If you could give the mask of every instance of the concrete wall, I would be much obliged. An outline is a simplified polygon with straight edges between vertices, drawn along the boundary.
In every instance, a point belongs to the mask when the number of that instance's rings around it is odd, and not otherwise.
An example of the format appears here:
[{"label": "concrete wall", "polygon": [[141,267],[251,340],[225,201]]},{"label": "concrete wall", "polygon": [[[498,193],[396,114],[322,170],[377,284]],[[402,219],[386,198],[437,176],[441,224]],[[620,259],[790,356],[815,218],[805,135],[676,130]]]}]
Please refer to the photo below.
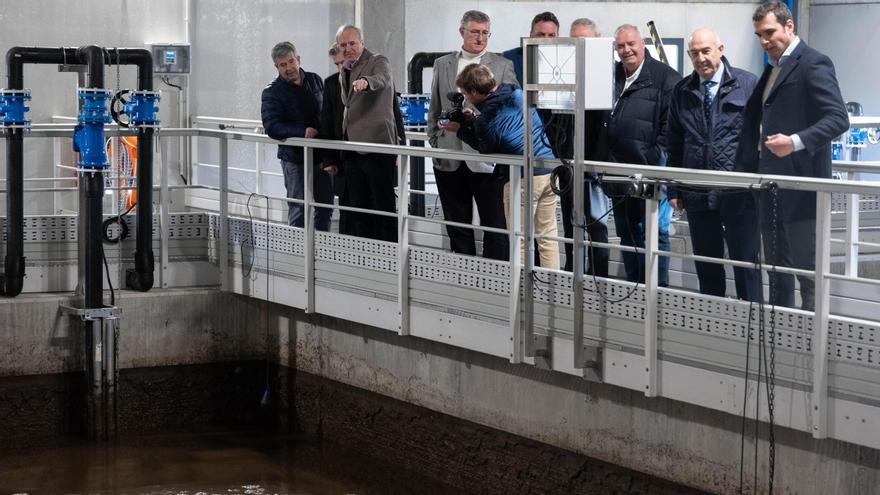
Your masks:
[{"label": "concrete wall", "polygon": [[[735,493],[739,478],[740,418],[661,398],[647,398],[639,393],[507,361],[350,322],[270,305],[267,321],[265,303],[209,289],[199,290],[154,290],[147,294],[123,293],[119,347],[121,368],[134,368],[269,359],[295,369],[565,449],[682,484],[717,493]],[[42,295],[0,301],[0,376],[45,375],[81,370],[79,333],[73,329],[71,319],[58,313],[65,296]],[[776,484],[779,493],[824,494],[875,494],[880,482],[880,452],[837,441],[817,441],[801,432],[776,428]],[[753,443],[746,439],[746,479],[751,480]],[[766,442],[760,441],[759,476],[766,476]],[[754,434],[750,425],[746,433],[749,438]]]},{"label": "concrete wall", "polygon": [[[662,398],[649,398],[632,391],[541,370],[468,351],[406,337],[353,323],[289,310],[272,317],[273,332],[278,331],[278,359],[288,366],[444,413],[546,443],[714,493],[738,493],[741,418]],[[817,441],[801,432],[776,428],[776,493],[825,494],[831,493],[876,494],[880,481],[880,452],[836,441]],[[747,427],[745,476],[750,494],[753,465],[752,426]],[[759,478],[766,479],[766,441],[759,441]],[[762,438],[766,438],[766,429],[762,425]]]}]

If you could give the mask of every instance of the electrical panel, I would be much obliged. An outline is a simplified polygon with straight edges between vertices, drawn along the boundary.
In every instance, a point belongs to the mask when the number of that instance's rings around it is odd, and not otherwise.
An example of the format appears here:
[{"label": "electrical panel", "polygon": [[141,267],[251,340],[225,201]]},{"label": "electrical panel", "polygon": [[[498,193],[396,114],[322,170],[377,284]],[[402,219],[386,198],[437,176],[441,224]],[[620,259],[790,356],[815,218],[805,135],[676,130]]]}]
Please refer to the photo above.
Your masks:
[{"label": "electrical panel", "polygon": [[154,74],[190,74],[190,50],[191,46],[188,44],[171,43],[167,44],[156,43],[148,45],[152,53],[153,61],[153,70]]}]

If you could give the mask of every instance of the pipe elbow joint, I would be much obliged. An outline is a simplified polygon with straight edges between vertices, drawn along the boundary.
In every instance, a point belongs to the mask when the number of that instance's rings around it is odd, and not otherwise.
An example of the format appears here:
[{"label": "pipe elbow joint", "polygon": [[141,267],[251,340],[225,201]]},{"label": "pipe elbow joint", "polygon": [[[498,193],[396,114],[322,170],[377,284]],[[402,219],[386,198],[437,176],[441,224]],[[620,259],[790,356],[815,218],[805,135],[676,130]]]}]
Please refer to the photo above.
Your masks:
[{"label": "pipe elbow joint", "polygon": [[153,253],[151,250],[146,252],[138,251],[135,252],[135,268],[127,270],[126,279],[126,285],[128,289],[135,290],[142,292],[147,292],[152,288],[154,281],[154,260]]},{"label": "pipe elbow joint", "polygon": [[7,255],[5,261],[5,274],[0,277],[0,283],[4,295],[8,297],[15,297],[21,293],[23,289],[23,282],[25,274],[25,258],[21,256],[11,256]]}]

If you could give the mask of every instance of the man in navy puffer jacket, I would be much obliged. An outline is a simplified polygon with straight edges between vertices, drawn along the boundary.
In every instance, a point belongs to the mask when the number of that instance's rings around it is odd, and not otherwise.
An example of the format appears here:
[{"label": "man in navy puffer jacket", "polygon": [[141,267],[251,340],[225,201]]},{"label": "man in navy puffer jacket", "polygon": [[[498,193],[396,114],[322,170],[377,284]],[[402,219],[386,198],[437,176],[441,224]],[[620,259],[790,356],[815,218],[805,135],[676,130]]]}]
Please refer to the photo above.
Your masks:
[{"label": "man in navy puffer jacket", "polygon": [[[482,154],[524,154],[523,92],[511,84],[497,85],[491,70],[486,66],[474,64],[465,68],[456,79],[456,85],[468,101],[478,109],[479,115],[460,126],[454,122],[447,124],[446,128],[457,133],[457,137]],[[550,168],[534,168],[533,173],[533,213],[535,236],[557,236],[556,208],[557,199],[550,187]],[[542,140],[543,126],[536,110],[532,108],[530,114],[532,129],[532,147],[533,155],[540,158],[554,158],[553,152]],[[558,241],[538,238],[538,250],[541,268],[559,269],[560,257]],[[510,225],[510,187],[507,183],[504,192],[505,217]],[[508,175],[507,167],[495,165],[495,173]]]},{"label": "man in navy puffer jacket", "polygon": [[[703,28],[695,31],[689,40],[688,53],[694,67],[694,73],[676,85],[670,102],[668,142],[669,151],[668,166],[725,171],[732,171],[743,122],[743,109],[757,82],[757,77],[748,72],[731,66],[723,55],[724,46],[712,30]],[[731,259],[756,262],[758,254],[758,227],[754,200],[749,192],[722,193],[718,191],[683,186],[669,189],[670,206],[686,210],[694,254],[719,258],[723,258],[725,242]],[[695,262],[701,293],[724,297],[726,292],[726,279],[724,267],[717,263]],[[754,269],[735,267],[734,272],[737,298],[758,302],[761,296],[760,273]]]},{"label": "man in navy puffer jacket", "polygon": [[[281,42],[274,46],[271,53],[278,75],[263,91],[261,97],[261,114],[263,126],[268,136],[277,140],[289,138],[314,138],[318,136],[319,122],[322,109],[323,80],[316,74],[301,69],[300,58],[291,42]],[[302,148],[288,145],[278,145],[278,158],[280,159],[288,198],[304,199],[304,157]],[[318,202],[329,203],[333,202],[330,176],[319,166],[320,160],[316,149],[312,170],[314,199]],[[304,227],[303,204],[288,203],[288,223],[293,226]],[[327,208],[315,208],[315,229],[325,231],[329,230],[331,210]]]},{"label": "man in navy puffer jacket", "polygon": [[[597,157],[603,161],[647,165],[664,165],[666,156],[666,137],[669,96],[674,86],[681,78],[675,70],[647,55],[644,41],[637,27],[623,24],[615,32],[615,49],[621,60],[615,66],[615,101],[613,109],[605,114],[598,142],[600,147]],[[603,188],[612,201],[616,234],[621,238],[621,245],[645,247],[645,200],[627,195],[625,184],[604,184]],[[645,255],[624,251],[622,255],[627,281],[645,282]],[[669,250],[668,226],[671,210],[665,197],[661,197],[660,207],[659,249]],[[660,286],[668,286],[668,257],[659,257],[658,282]]]}]

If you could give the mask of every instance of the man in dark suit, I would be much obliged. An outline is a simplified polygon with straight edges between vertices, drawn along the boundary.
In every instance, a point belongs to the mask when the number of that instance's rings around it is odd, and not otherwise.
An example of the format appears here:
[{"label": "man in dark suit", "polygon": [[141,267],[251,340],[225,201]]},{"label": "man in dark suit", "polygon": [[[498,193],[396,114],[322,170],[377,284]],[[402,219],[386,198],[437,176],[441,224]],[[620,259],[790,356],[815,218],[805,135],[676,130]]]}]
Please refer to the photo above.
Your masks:
[{"label": "man in dark suit", "polygon": [[[324,82],[323,105],[319,133],[321,139],[344,140],[343,128],[344,108],[341,96],[341,89],[339,78],[344,61],[344,56],[336,43],[328,50],[328,55],[336,67],[336,72],[326,78]],[[336,150],[322,150],[323,169],[333,177],[334,191],[339,198],[339,204],[343,206],[350,206],[345,185],[345,179],[342,153]],[[348,219],[348,211],[339,211],[339,234],[352,234],[350,223]]]},{"label": "man in dark suit", "polygon": [[[669,151],[668,166],[725,171],[732,170],[741,129],[744,107],[758,79],[751,73],[730,65],[723,53],[724,47],[715,32],[705,27],[692,32],[687,51],[695,71],[675,86],[670,102],[668,143]],[[752,262],[757,261],[759,237],[756,225],[757,219],[753,198],[749,192],[728,193],[685,186],[670,187],[668,193],[672,208],[687,210],[687,217],[694,254],[723,259],[725,243],[731,259]],[[726,275],[723,265],[697,261],[696,268],[701,293],[722,297],[726,296]],[[736,266],[734,275],[737,297],[744,300],[759,301],[761,297],[760,271]]]},{"label": "man in dark suit", "polygon": [[[849,122],[831,59],[807,45],[793,32],[795,28],[791,13],[783,2],[769,2],[758,7],[753,16],[754,29],[762,48],[768,55],[769,63],[746,106],[743,129],[737,152],[736,164],[737,170],[756,173],[808,177],[831,178],[831,140],[848,129]],[[781,190],[763,194],[759,206],[766,263],[812,270],[815,266],[816,220],[816,194],[804,191]],[[793,275],[770,272],[771,304],[794,308],[794,279]],[[801,291],[802,309],[814,310],[814,279],[810,276],[798,276]]]}]

